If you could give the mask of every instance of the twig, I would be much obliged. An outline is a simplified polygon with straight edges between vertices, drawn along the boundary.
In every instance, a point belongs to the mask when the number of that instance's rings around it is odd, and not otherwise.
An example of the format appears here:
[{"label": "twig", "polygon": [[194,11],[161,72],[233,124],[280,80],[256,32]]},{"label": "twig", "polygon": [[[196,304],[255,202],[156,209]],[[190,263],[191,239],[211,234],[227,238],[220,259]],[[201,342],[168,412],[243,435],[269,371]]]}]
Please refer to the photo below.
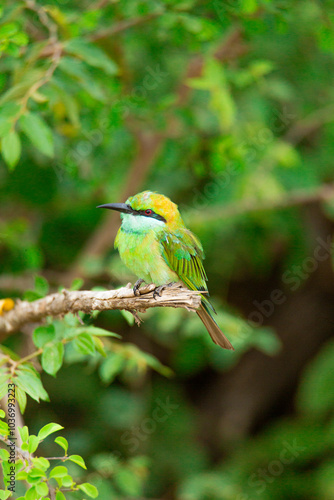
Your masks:
[{"label": "twig", "polygon": [[299,189],[292,191],[286,195],[275,199],[269,199],[264,201],[260,201],[253,199],[248,199],[228,205],[222,206],[221,205],[213,206],[201,211],[190,210],[187,214],[187,218],[191,219],[195,222],[200,224],[206,221],[232,217],[243,214],[264,211],[287,208],[300,205],[305,205],[321,201],[326,202],[334,199],[334,184],[323,185],[312,191]]},{"label": "twig", "polygon": [[[227,33],[222,42],[218,46],[213,55],[217,60],[222,62],[226,61],[230,61],[243,55],[247,50],[247,46],[243,43],[242,32],[241,28],[238,26],[232,29]],[[177,99],[175,104],[175,108],[183,107],[186,103],[193,89],[188,84],[188,80],[192,78],[200,77],[203,71],[204,59],[201,55],[191,60],[189,64],[184,78],[179,87],[177,94]]]},{"label": "twig", "polygon": [[17,454],[18,455],[24,460],[27,460],[30,466],[32,463],[29,453],[28,453],[24,451],[18,446],[13,443],[10,438],[5,438],[5,437],[0,435],[0,442],[2,442],[8,446],[14,446]]},{"label": "twig", "polygon": [[26,8],[36,13],[40,22],[47,30],[49,34],[47,41],[47,45],[43,50],[48,49],[51,60],[51,64],[41,79],[40,79],[31,86],[23,97],[20,102],[20,109],[13,120],[13,128],[20,117],[25,113],[29,99],[37,92],[37,90],[50,81],[54,73],[60,62],[62,54],[63,47],[58,38],[58,29],[56,24],[48,16],[45,9],[37,4],[34,0],[25,0],[25,6]]},{"label": "twig", "polygon": [[333,121],[334,109],[334,105],[331,104],[319,109],[294,124],[286,133],[284,138],[289,142],[295,145],[302,141],[306,137],[315,132],[323,125]]},{"label": "twig", "polygon": [[4,314],[0,319],[0,333],[10,334],[19,330],[23,325],[33,322],[40,322],[48,316],[57,317],[62,316],[68,313],[76,313],[80,311],[87,313],[95,310],[99,311],[121,309],[132,311],[144,311],[149,308],[156,307],[166,307],[185,308],[194,312],[199,307],[201,299],[200,292],[194,292],[182,287],[181,285],[176,284],[168,288],[163,292],[161,297],[153,298],[153,291],[157,288],[153,284],[140,288],[140,296],[135,296],[130,284],[127,286],[117,290],[105,291],[70,291],[64,290],[60,293],[55,293],[33,302],[19,301],[14,309]]},{"label": "twig", "polygon": [[[17,444],[19,447],[22,445],[22,441],[21,436],[18,430],[19,427],[23,428],[25,424],[18,404],[16,400],[15,405],[15,423],[14,434]],[[9,418],[8,411],[8,394],[5,394],[5,395],[1,402],[1,407],[3,407],[6,414],[7,419]]]},{"label": "twig", "polygon": [[23,292],[28,289],[32,289],[34,285],[34,280],[32,275],[24,274],[19,276],[15,275],[5,274],[0,276],[0,290],[12,290],[19,291]]},{"label": "twig", "polygon": [[162,11],[156,11],[158,12],[151,13],[147,15],[138,17],[136,18],[122,21],[114,25],[99,31],[89,37],[91,41],[95,41],[110,37],[126,30],[132,27],[140,25],[147,22],[160,16],[165,12]]}]

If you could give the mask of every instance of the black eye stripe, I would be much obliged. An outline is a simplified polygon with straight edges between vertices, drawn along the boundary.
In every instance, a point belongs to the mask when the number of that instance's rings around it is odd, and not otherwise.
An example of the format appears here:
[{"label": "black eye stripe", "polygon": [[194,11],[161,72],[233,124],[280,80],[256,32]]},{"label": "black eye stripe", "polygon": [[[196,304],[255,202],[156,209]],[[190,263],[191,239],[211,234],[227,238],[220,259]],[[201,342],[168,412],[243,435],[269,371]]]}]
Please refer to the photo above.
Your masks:
[{"label": "black eye stripe", "polygon": [[156,219],[166,223],[166,219],[162,216],[156,213],[151,209],[148,209],[152,211],[150,212],[152,213],[148,214],[145,213],[147,209],[143,210],[138,210],[134,212],[134,215],[138,215],[147,217]]}]

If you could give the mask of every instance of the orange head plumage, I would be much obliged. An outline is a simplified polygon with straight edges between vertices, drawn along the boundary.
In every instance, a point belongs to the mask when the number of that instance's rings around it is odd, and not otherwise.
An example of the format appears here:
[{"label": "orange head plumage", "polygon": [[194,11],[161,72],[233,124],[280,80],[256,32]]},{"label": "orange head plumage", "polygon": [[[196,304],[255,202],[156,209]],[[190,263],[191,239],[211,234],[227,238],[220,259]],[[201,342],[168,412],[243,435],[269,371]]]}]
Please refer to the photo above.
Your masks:
[{"label": "orange head plumage", "polygon": [[151,191],[145,191],[128,198],[126,202],[132,209],[149,217],[157,218],[164,221],[169,228],[172,229],[177,227],[184,226],[184,224],[178,209],[178,206],[165,196]]}]

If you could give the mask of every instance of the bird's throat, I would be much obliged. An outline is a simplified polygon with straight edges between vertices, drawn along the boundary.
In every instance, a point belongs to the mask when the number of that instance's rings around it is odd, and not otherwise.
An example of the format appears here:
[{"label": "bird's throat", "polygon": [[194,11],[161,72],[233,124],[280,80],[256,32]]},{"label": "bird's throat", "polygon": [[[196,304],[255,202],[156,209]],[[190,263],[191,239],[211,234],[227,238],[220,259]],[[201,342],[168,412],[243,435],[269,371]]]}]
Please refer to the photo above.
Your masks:
[{"label": "bird's throat", "polygon": [[143,216],[139,216],[130,214],[122,214],[122,230],[127,233],[144,234],[152,230],[158,230],[164,227],[165,223],[159,220],[152,218]]}]

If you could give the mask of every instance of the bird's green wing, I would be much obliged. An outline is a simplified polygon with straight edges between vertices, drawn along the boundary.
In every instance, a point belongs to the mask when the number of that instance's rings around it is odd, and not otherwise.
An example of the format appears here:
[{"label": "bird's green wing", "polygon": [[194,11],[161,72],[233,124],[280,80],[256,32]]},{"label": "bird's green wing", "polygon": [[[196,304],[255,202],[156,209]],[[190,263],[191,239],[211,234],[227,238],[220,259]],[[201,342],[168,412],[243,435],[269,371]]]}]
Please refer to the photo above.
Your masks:
[{"label": "bird's green wing", "polygon": [[[207,277],[202,262],[204,255],[201,244],[194,234],[186,229],[181,229],[176,232],[165,231],[161,241],[163,251],[162,255],[168,266],[178,275],[180,279],[189,289],[207,292],[207,284],[206,286]],[[203,305],[207,310],[207,306],[214,311],[213,307],[207,299],[208,293],[202,296]]]}]

